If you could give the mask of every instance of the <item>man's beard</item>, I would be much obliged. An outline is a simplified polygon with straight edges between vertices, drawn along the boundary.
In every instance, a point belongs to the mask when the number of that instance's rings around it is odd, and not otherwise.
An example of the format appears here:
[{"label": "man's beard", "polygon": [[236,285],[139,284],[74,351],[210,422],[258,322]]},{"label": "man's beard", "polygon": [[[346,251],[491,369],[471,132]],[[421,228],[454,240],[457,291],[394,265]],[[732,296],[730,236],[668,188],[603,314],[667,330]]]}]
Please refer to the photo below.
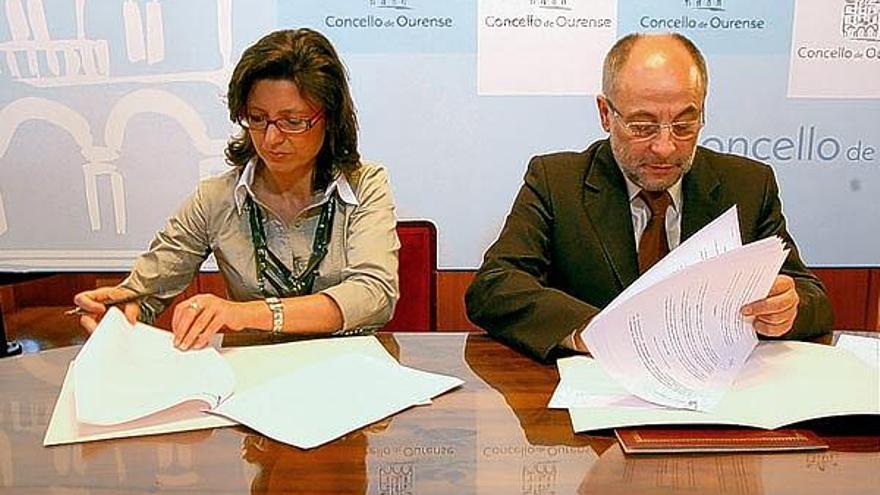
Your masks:
[{"label": "man's beard", "polygon": [[628,179],[643,189],[650,192],[664,191],[676,183],[682,177],[689,172],[692,167],[696,149],[696,145],[692,148],[690,155],[684,158],[679,158],[671,159],[666,163],[675,165],[679,173],[669,177],[649,181],[646,179],[642,165],[653,163],[651,159],[636,159],[630,156],[630,152],[620,143],[612,137],[611,141],[612,153],[620,169]]}]

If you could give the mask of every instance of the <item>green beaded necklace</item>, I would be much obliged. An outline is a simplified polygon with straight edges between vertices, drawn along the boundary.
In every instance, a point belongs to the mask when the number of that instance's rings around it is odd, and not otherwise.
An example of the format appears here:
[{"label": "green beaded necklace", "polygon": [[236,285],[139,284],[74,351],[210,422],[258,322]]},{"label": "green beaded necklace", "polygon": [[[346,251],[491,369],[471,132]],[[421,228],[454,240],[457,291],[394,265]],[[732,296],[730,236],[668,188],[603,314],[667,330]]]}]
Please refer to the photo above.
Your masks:
[{"label": "green beaded necklace", "polygon": [[[331,237],[332,225],[335,209],[335,200],[331,197],[323,205],[315,232],[311,254],[305,270],[298,276],[294,275],[268,247],[264,226],[264,219],[262,210],[257,206],[252,197],[247,195],[247,206],[255,255],[258,283],[261,294],[265,297],[275,296],[286,297],[298,296],[311,293],[314,281],[318,273],[316,269],[326,255]],[[267,288],[267,282],[272,288],[272,294]]]}]

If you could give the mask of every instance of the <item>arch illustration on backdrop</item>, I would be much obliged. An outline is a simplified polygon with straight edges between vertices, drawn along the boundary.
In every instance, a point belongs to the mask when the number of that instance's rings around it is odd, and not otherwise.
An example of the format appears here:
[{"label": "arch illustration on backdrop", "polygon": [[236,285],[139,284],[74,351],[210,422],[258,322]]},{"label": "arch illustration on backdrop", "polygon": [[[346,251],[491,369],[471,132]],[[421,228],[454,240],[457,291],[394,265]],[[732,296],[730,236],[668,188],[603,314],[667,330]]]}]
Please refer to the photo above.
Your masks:
[{"label": "arch illustration on backdrop", "polygon": [[[196,149],[206,157],[199,162],[199,177],[205,177],[218,171],[218,165],[224,163],[223,152],[226,143],[225,139],[213,139],[208,135],[206,124],[195,109],[183,99],[169,92],[153,89],[141,89],[128,94],[118,101],[108,116],[104,131],[104,139],[108,149],[113,151],[112,159],[116,160],[124,142],[126,129],[130,120],[137,115],[150,113],[162,115],[178,122],[187,133]],[[100,229],[100,209],[97,192],[97,181],[99,176],[106,175],[110,176],[117,234],[124,234],[126,230],[126,211],[123,178],[115,164],[99,160],[92,160],[84,165],[87,201],[92,231]]]},{"label": "arch illustration on backdrop", "polygon": [[[206,125],[194,108],[181,98],[165,91],[145,89],[129,93],[117,102],[108,116],[104,131],[104,146],[96,145],[90,126],[83,116],[63,104],[43,98],[27,97],[15,101],[0,110],[0,156],[4,155],[18,127],[26,121],[39,120],[51,123],[67,131],[75,140],[85,161],[82,166],[86,195],[86,201],[91,230],[96,231],[101,229],[101,215],[98,197],[97,180],[103,174],[110,178],[116,231],[120,235],[126,232],[126,213],[124,180],[116,163],[123,143],[128,122],[136,115],[146,113],[162,114],[178,122],[188,134],[197,150],[206,157],[199,162],[199,176],[204,177],[216,172],[222,164],[225,139],[212,139],[207,133]],[[1,194],[0,197],[0,236],[8,230],[8,224]]]},{"label": "arch illustration on backdrop", "polygon": [[[8,73],[14,81],[37,87],[50,87],[127,82],[157,83],[183,81],[206,81],[223,89],[227,78],[232,56],[232,0],[216,0],[217,46],[221,59],[220,70],[196,72],[174,72],[166,74],[149,74],[111,78],[110,57],[110,45],[107,39],[90,39],[85,33],[86,0],[75,0],[76,39],[53,39],[47,23],[42,0],[27,0],[25,9],[24,0],[5,0],[5,11],[11,41],[0,42],[0,73]],[[129,63],[145,62],[150,65],[165,61],[166,38],[161,3],[156,0],[150,0],[144,7],[144,16],[137,0],[125,0],[120,10],[125,52]],[[44,58],[48,71],[42,69],[39,62]],[[24,61],[20,60],[19,54],[23,54]]]},{"label": "arch illustration on backdrop", "polygon": [[[232,58],[232,0],[216,0],[217,46],[222,64],[218,69],[111,77],[110,44],[107,39],[89,39],[86,34],[87,0],[75,0],[73,7],[75,11],[76,37],[72,39],[52,39],[42,0],[5,0],[4,7],[11,40],[0,42],[0,74],[6,74],[12,81],[39,88],[129,83],[162,84],[181,82],[204,82],[223,90],[228,79]],[[28,96],[14,100],[0,110],[0,158],[4,155],[18,127],[27,120],[41,120],[60,126],[73,136],[85,161],[83,171],[90,228],[93,232],[101,229],[101,214],[98,199],[97,179],[107,175],[110,180],[116,232],[121,235],[127,232],[124,179],[116,164],[128,121],[137,113],[159,113],[179,122],[204,158],[198,164],[200,178],[222,170],[224,139],[210,139],[205,124],[190,104],[169,92],[153,89],[144,89],[131,92],[122,97],[111,110],[104,128],[104,146],[95,145],[90,125],[85,118],[67,105],[44,98]],[[125,52],[130,63],[157,64],[165,59],[165,32],[161,3],[156,0],[148,0],[143,9],[137,0],[124,0],[120,13],[124,36]],[[0,193],[0,236],[9,230],[9,219]]]},{"label": "arch illustration on backdrop", "polygon": [[[28,120],[41,120],[55,125],[67,131],[73,138],[80,148],[83,157],[99,157],[105,154],[107,150],[94,147],[94,138],[89,124],[81,115],[65,105],[48,99],[32,97],[26,97],[14,101],[0,110],[0,157],[4,156],[18,127]],[[8,230],[8,221],[5,214],[4,202],[0,190],[0,236]]]}]

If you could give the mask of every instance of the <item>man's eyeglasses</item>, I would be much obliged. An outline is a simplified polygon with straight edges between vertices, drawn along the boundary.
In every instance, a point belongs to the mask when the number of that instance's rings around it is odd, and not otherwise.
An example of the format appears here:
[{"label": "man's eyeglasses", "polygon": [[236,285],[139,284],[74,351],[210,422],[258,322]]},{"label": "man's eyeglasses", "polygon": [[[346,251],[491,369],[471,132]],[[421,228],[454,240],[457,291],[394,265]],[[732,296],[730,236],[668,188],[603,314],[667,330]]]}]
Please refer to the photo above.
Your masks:
[{"label": "man's eyeglasses", "polygon": [[243,127],[254,132],[264,132],[268,129],[269,125],[274,124],[279,131],[286,134],[299,134],[307,132],[317,124],[324,116],[323,110],[319,110],[315,114],[308,118],[289,118],[269,119],[266,115],[246,114],[239,120],[239,124]]},{"label": "man's eyeglasses", "polygon": [[613,115],[628,132],[633,139],[638,140],[647,140],[655,138],[660,133],[663,128],[668,128],[670,132],[671,136],[679,140],[686,140],[694,138],[697,135],[704,124],[704,116],[701,112],[699,120],[678,121],[667,123],[662,123],[646,121],[640,121],[626,122],[611,100],[606,97],[605,100],[609,107]]}]

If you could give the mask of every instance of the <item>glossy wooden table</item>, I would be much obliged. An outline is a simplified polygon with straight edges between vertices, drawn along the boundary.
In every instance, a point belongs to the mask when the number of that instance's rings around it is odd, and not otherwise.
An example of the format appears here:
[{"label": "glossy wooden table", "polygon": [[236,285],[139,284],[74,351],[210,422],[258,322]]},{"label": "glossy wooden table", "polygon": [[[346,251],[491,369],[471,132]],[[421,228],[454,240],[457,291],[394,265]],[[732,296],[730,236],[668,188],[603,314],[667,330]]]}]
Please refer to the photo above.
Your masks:
[{"label": "glossy wooden table", "polygon": [[558,379],[555,367],[536,363],[480,334],[388,334],[379,336],[386,347],[406,365],[455,375],[465,380],[465,386],[436,399],[432,405],[414,408],[316,449],[305,451],[272,441],[244,427],[239,427],[43,448],[42,439],[68,362],[78,350],[77,346],[0,360],[0,493],[108,494],[158,492],[216,493],[360,493],[397,495],[432,493],[450,494],[679,493],[765,494],[784,493],[880,493],[880,442],[876,419],[808,423],[832,444],[832,450],[824,453],[625,457],[610,434],[598,435],[573,434],[566,411],[544,409]]}]

